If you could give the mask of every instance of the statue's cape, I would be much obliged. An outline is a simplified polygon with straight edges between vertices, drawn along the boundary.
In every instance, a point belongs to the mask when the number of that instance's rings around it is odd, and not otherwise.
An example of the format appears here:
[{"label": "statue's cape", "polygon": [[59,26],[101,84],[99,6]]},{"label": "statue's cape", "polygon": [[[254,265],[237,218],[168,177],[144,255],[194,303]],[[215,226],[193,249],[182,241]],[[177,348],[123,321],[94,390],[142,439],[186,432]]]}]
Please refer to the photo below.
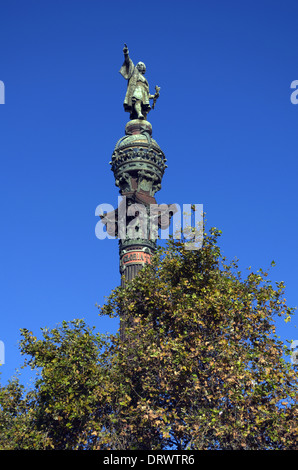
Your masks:
[{"label": "statue's cape", "polygon": [[130,80],[131,77],[134,71],[135,66],[134,65],[131,59],[129,57],[129,61],[128,65],[124,60],[124,62],[119,72],[126,80]]}]

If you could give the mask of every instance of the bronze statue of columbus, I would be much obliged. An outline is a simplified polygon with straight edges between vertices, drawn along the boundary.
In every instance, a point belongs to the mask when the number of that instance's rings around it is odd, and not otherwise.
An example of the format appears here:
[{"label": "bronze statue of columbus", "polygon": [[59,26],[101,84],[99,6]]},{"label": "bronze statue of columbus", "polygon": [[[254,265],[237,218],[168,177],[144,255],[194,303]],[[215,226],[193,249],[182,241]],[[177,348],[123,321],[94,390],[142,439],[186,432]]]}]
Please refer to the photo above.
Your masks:
[{"label": "bronze statue of columbus", "polygon": [[148,82],[144,76],[146,69],[144,62],[138,62],[136,66],[133,63],[129,56],[128,46],[125,44],[123,49],[124,57],[124,62],[120,70],[120,74],[128,81],[126,95],[123,103],[125,111],[130,112],[130,119],[147,119],[147,115],[151,108],[149,100],[154,99],[152,108],[154,108],[156,100],[159,96],[159,91],[160,89],[157,85],[155,88],[156,92],[154,95],[150,94]]}]

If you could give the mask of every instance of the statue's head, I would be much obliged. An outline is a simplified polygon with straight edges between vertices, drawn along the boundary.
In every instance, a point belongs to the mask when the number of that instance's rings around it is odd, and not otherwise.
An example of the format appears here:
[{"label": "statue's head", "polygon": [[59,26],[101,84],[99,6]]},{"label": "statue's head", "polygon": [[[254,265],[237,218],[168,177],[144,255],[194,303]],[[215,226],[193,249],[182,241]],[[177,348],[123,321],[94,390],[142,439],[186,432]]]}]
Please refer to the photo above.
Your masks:
[{"label": "statue's head", "polygon": [[136,67],[141,74],[145,74],[146,70],[146,67],[144,63],[142,62],[138,62],[138,65],[137,63]]}]

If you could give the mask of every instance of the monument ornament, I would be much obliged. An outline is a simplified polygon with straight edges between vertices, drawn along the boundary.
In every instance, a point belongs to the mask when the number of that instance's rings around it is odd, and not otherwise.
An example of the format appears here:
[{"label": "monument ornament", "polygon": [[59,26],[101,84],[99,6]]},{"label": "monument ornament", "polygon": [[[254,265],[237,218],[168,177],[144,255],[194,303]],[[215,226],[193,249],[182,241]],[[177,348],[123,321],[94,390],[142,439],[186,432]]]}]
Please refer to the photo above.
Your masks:
[{"label": "monument ornament", "polygon": [[146,120],[148,112],[151,110],[150,101],[151,98],[153,101],[152,109],[154,109],[156,101],[159,96],[160,87],[156,86],[155,89],[156,91],[154,95],[150,94],[148,81],[144,76],[146,69],[144,62],[138,62],[136,66],[133,63],[129,56],[128,46],[125,44],[123,49],[124,57],[124,62],[119,72],[128,82],[126,95],[123,103],[125,111],[130,113],[130,119],[132,120],[137,119]]},{"label": "monument ornament", "polygon": [[[119,73],[127,80],[127,89],[123,105],[125,111],[130,113],[130,119],[125,126],[125,134],[117,140],[110,163],[115,179],[115,184],[118,188],[122,199],[118,199],[118,206],[115,210],[110,204],[103,212],[98,214],[104,227],[99,230],[101,240],[106,236],[118,239],[119,249],[119,266],[122,287],[135,278],[144,265],[151,263],[151,259],[157,249],[157,241],[160,231],[169,229],[171,219],[179,210],[175,204],[157,204],[155,194],[160,191],[167,160],[157,141],[152,136],[152,125],[147,119],[148,112],[155,107],[159,94],[160,88],[155,85],[155,94],[150,94],[148,82],[144,76],[147,66],[142,62],[138,62],[136,67],[129,56],[128,46],[125,44],[123,49],[124,61]],[[120,317],[120,339],[125,342],[125,330],[129,323],[129,314],[123,310]]]}]

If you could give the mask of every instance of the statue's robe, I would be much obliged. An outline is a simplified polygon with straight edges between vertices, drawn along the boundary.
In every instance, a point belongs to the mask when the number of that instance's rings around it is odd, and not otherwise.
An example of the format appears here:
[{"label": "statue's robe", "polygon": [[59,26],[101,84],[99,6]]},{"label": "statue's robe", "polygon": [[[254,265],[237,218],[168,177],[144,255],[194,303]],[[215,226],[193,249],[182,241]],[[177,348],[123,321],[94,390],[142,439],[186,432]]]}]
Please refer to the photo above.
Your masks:
[{"label": "statue's robe", "polygon": [[133,113],[133,105],[136,100],[141,100],[142,104],[142,108],[146,114],[151,110],[149,99],[149,85],[145,77],[139,72],[137,68],[129,57],[128,61],[128,65],[125,60],[119,72],[128,81],[126,94],[123,105],[126,112]]}]

